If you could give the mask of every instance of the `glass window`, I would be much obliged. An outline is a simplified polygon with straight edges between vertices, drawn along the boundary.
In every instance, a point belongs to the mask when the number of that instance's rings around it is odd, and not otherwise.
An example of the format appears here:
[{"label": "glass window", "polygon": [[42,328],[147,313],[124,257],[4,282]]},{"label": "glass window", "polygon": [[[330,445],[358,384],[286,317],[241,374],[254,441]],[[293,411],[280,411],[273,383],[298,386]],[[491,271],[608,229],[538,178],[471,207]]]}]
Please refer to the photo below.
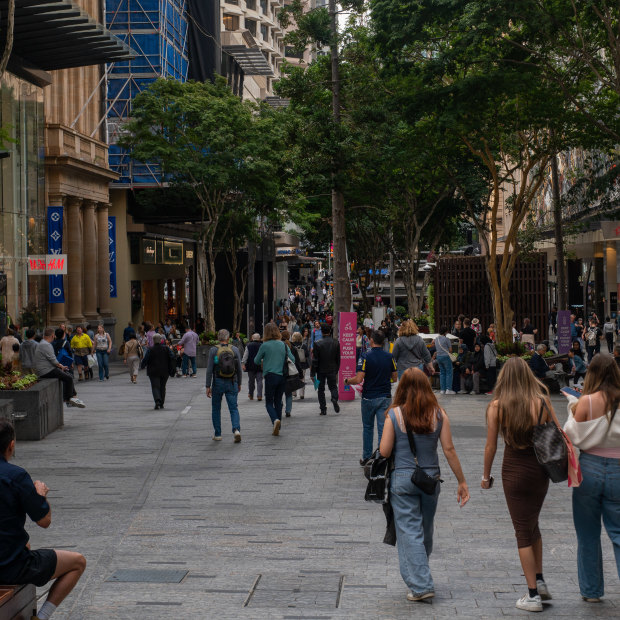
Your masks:
[{"label": "glass window", "polygon": [[256,37],[257,33],[257,22],[246,18],[245,21],[245,25],[248,31],[255,37]]},{"label": "glass window", "polygon": [[262,38],[265,42],[269,40],[269,30],[268,26],[264,25],[261,25],[260,29]]},{"label": "glass window", "polygon": [[285,49],[285,57],[288,58],[303,59],[303,52],[296,52],[292,46],[286,46]]},{"label": "glass window", "polygon": [[225,0],[226,3],[233,5],[239,5],[239,0]]},{"label": "glass window", "polygon": [[239,30],[239,16],[233,15],[229,15],[225,14],[223,18],[224,25],[225,31],[235,31]]},{"label": "glass window", "polygon": [[261,12],[266,15],[268,14],[268,0],[260,0],[260,2]]},{"label": "glass window", "polygon": [[249,10],[256,10],[256,0],[246,0],[246,8]]}]

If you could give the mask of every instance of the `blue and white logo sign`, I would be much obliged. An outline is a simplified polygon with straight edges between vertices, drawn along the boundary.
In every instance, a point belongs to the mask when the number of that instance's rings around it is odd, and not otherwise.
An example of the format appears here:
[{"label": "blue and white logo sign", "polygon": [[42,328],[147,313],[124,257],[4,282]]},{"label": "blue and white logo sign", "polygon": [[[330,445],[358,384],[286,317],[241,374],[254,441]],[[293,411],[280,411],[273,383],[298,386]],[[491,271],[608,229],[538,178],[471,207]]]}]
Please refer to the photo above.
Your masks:
[{"label": "blue and white logo sign", "polygon": [[[63,206],[48,206],[47,211],[48,252],[48,254],[62,254],[63,213]],[[48,300],[50,304],[55,303],[65,303],[63,275],[54,275],[49,276],[48,287]]]},{"label": "blue and white logo sign", "polygon": [[109,216],[108,219],[109,247],[109,262],[110,284],[110,298],[117,298],[116,269],[116,220],[115,216]]}]

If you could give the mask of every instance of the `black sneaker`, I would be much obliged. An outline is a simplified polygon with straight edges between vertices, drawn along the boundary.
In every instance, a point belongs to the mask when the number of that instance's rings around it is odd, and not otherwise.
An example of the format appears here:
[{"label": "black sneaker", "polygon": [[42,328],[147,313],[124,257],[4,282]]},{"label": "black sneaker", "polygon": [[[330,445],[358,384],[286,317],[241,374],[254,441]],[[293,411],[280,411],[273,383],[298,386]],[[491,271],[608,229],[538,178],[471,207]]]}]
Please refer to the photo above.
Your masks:
[{"label": "black sneaker", "polygon": [[321,410],[320,415],[325,416],[323,415],[327,415],[327,412],[326,411],[322,411]]},{"label": "black sneaker", "polygon": [[337,413],[341,412],[340,411],[339,403],[337,399],[331,399],[332,405],[333,403],[334,411]]}]

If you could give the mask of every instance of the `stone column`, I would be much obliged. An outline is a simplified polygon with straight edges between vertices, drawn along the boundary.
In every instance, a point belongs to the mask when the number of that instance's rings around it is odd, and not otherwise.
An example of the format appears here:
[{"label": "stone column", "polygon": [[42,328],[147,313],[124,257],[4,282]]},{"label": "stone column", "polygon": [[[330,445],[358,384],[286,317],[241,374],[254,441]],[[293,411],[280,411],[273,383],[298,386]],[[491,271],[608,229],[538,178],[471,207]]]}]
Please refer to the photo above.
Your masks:
[{"label": "stone column", "polygon": [[67,245],[68,263],[67,286],[67,312],[69,321],[73,324],[83,324],[85,318],[82,311],[83,291],[83,260],[82,253],[83,247],[81,213],[82,198],[71,196],[67,200],[67,205],[65,209],[67,224]]},{"label": "stone column", "polygon": [[101,316],[108,317],[112,315],[110,304],[110,284],[109,261],[109,244],[108,221],[108,215],[110,203],[99,203],[97,211],[97,273],[97,284],[99,304],[99,312]]},{"label": "stone column", "polygon": [[95,211],[97,203],[91,200],[83,200],[83,262],[84,270],[83,277],[84,317],[92,323],[96,321],[99,317],[97,311],[97,292],[98,284],[97,261],[97,231]]},{"label": "stone column", "polygon": [[[49,304],[49,322],[52,327],[57,327],[62,323],[66,323],[67,319],[65,311],[65,303],[57,303],[53,304]],[[66,253],[67,243],[67,226],[66,217],[65,196],[62,194],[50,194],[48,197],[48,204],[51,206],[63,206],[63,253]],[[63,283],[66,295],[67,292],[68,280],[67,276],[63,276]],[[46,254],[47,252],[47,237],[46,239]]]}]

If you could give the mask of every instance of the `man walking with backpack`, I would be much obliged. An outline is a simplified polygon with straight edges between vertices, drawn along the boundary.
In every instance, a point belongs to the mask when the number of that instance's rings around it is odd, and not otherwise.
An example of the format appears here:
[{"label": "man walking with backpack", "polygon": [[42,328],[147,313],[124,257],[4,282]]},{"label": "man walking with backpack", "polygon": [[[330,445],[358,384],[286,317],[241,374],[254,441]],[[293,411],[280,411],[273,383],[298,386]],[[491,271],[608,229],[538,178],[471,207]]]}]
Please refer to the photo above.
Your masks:
[{"label": "man walking with backpack", "polygon": [[213,441],[221,441],[221,409],[222,397],[225,396],[231,417],[232,429],[235,443],[239,443],[241,439],[240,426],[240,419],[237,401],[237,397],[242,385],[242,378],[241,359],[239,351],[236,347],[229,344],[230,334],[227,330],[223,329],[218,332],[218,346],[211,347],[206,374],[206,393],[208,398],[212,398],[212,421],[214,429]]}]

